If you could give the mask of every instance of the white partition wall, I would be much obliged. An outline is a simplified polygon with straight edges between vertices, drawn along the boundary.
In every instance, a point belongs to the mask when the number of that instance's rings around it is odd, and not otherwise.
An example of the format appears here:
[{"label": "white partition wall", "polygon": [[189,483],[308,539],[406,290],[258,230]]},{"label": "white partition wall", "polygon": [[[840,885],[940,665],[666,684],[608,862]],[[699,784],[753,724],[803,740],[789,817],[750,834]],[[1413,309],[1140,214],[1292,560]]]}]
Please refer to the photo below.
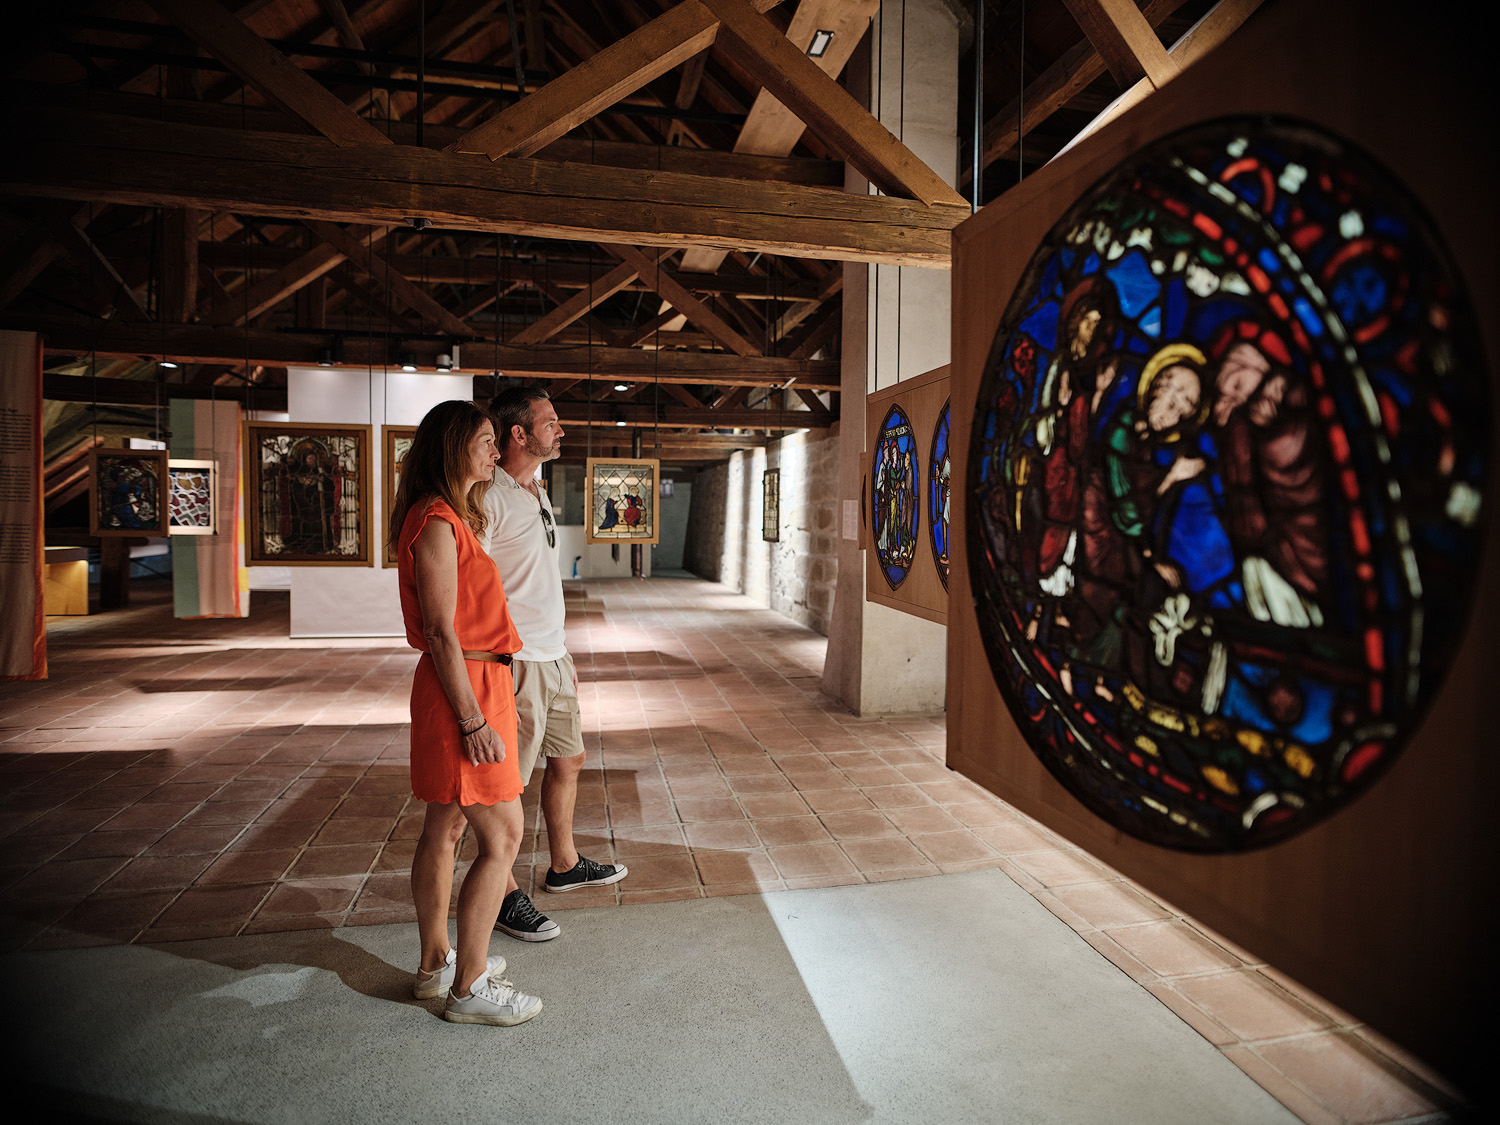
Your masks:
[{"label": "white partition wall", "polygon": [[[288,405],[292,422],[366,424],[374,427],[370,446],[371,558],[378,561],[386,532],[381,483],[383,479],[381,425],[416,425],[430,408],[444,400],[473,398],[473,380],[471,375],[457,375],[292,367],[288,369]],[[395,570],[372,564],[356,567],[291,567],[291,637],[359,637],[404,635]]]}]

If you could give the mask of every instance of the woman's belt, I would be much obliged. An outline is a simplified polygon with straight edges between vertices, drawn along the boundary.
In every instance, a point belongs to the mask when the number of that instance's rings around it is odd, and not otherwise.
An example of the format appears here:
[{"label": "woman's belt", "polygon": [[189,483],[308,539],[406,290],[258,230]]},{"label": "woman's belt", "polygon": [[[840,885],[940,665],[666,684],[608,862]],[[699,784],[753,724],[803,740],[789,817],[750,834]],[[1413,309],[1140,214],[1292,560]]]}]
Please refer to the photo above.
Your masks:
[{"label": "woman's belt", "polygon": [[468,660],[498,663],[509,666],[512,662],[512,654],[483,651],[462,650],[462,656]]}]

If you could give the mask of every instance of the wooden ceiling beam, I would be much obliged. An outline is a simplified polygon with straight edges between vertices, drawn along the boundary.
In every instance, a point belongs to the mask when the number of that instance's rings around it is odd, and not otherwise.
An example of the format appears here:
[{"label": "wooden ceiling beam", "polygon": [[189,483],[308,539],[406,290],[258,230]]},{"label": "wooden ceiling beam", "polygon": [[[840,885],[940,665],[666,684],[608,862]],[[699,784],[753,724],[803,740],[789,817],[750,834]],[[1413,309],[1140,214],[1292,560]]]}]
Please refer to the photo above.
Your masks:
[{"label": "wooden ceiling beam", "polygon": [[169,322],[187,322],[196,311],[199,267],[199,234],[204,214],[201,210],[188,208],[167,208],[164,215],[161,257],[162,262],[159,318]]},{"label": "wooden ceiling beam", "polygon": [[73,258],[79,270],[93,285],[105,302],[122,302],[128,313],[143,321],[151,319],[146,306],[82,226],[85,217],[78,215],[73,208],[44,208],[39,216],[42,224],[60,244],[63,251]]},{"label": "wooden ceiling beam", "polygon": [[[1192,65],[1216,48],[1245,22],[1264,0],[1221,0],[1175,42],[1168,53],[1182,69]],[[1145,99],[1155,88],[1149,80],[1143,79],[1114,102],[1069,141],[1065,148],[1071,146]]]},{"label": "wooden ceiling beam", "polygon": [[151,6],[248,85],[340,146],[391,145],[390,139],[329,92],[215,0],[148,0]]},{"label": "wooden ceiling beam", "polygon": [[[0,316],[0,327],[39,332],[46,355],[95,355],[139,362],[142,356],[157,358],[168,355],[180,362],[242,367],[247,361],[269,367],[316,366],[333,336],[343,337],[343,365],[354,368],[388,363],[386,338],[331,332],[284,332],[255,329],[228,329],[202,324],[144,324],[39,314],[21,316],[11,313]],[[495,363],[505,374],[553,379],[572,378],[594,382],[675,383],[760,387],[794,383],[815,389],[834,390],[839,386],[839,363],[767,357],[742,357],[724,352],[652,351],[601,346],[525,347],[487,342],[473,345],[486,368]],[[405,342],[423,367],[433,366],[436,355],[447,347],[406,327],[392,325],[396,334],[416,337]]]},{"label": "wooden ceiling beam", "polygon": [[366,272],[378,289],[386,289],[425,320],[430,320],[442,331],[458,337],[468,337],[474,335],[471,328],[408,278],[389,268],[374,267],[363,252],[366,247],[358,233],[351,233],[333,223],[309,219],[306,224],[320,239],[344,255],[355,268]]},{"label": "wooden ceiling beam", "polygon": [[[714,410],[701,404],[696,407],[664,406],[657,408],[648,403],[615,403],[601,409],[597,405],[593,411],[595,423],[603,413],[612,421],[624,420],[630,425],[674,427],[719,428],[741,428],[787,430],[829,427],[838,419],[820,404],[817,412],[797,410],[735,409]],[[588,422],[588,404],[554,400],[564,426],[586,426]],[[752,388],[739,388],[747,392]]]},{"label": "wooden ceiling beam", "polygon": [[[738,153],[595,138],[563,137],[533,154],[535,158],[576,163],[805,184],[843,189],[844,162],[830,159]],[[30,106],[83,109],[144,119],[271,133],[293,131],[301,123],[274,108],[234,105],[33,83],[19,84],[19,100]],[[382,128],[397,145],[416,145],[418,129],[415,121],[382,121]],[[423,126],[423,139],[427,145],[443,145],[462,135],[463,130],[429,122]]]},{"label": "wooden ceiling beam", "polygon": [[[533,344],[545,342],[562,329],[588,313],[638,277],[638,268],[629,264],[623,264],[607,272],[515,336],[511,342],[515,344]],[[669,255],[672,251],[654,251],[650,255],[642,256],[653,266]]]},{"label": "wooden ceiling beam", "polygon": [[493,163],[484,158],[395,146],[339,148],[319,138],[228,131],[59,110],[39,110],[0,121],[0,142],[12,156],[0,164],[0,189],[14,194],[142,205],[199,207],[283,218],[394,224],[419,216],[445,228],[523,233],[537,236],[675,247],[698,245],[756,250],[785,255],[948,268],[951,229],[969,215],[968,204],[926,207],[904,200],[782,185],[597,167],[585,178],[566,165],[522,158]]},{"label": "wooden ceiling beam", "polygon": [[[982,146],[983,164],[986,168],[997,160],[1013,155],[1019,135],[1030,132],[1107,71],[1104,60],[1092,43],[1086,38],[1055,61],[1025,88],[1022,99],[1013,99],[984,125]],[[1140,13],[1151,28],[1158,26],[1187,0],[1147,0]]]},{"label": "wooden ceiling beam", "polygon": [[700,0],[720,21],[718,44],[736,56],[774,96],[805,122],[815,133],[887,194],[916,199],[927,205],[963,203],[963,197],[914,154],[809,57],[745,0]]},{"label": "wooden ceiling beam", "polygon": [[634,247],[622,245],[606,244],[604,248],[633,268],[638,275],[665,300],[703,331],[723,346],[742,356],[760,356],[761,350],[685,289],[671,274]]},{"label": "wooden ceiling beam", "polygon": [[[205,316],[208,323],[223,326],[240,326],[261,315],[304,287],[339,266],[349,255],[344,251],[326,243],[302,253],[290,263],[252,285],[248,293],[242,291],[218,302]],[[388,233],[388,227],[363,227],[352,237],[359,245],[361,254],[384,239]]]},{"label": "wooden ceiling beam", "polygon": [[[838,78],[879,8],[879,0],[802,0],[792,18],[786,38],[805,53],[818,30],[833,32],[833,37],[823,55],[812,61],[832,78]],[[762,89],[751,106],[734,146],[734,153],[784,157],[790,154],[807,128],[805,122],[767,90]],[[685,270],[713,272],[718,269],[725,255],[722,251],[693,250],[686,255],[682,264]]]},{"label": "wooden ceiling beam", "polygon": [[[697,0],[687,0],[580,63],[545,86],[499,112],[448,146],[448,151],[483,154],[494,160],[509,155],[526,157],[708,47],[717,33],[718,23]],[[769,8],[779,0],[755,0],[760,7]]]},{"label": "wooden ceiling beam", "polygon": [[1178,68],[1133,0],[1062,0],[1089,41],[1095,48],[1118,85],[1124,90],[1144,77],[1157,89],[1177,75]]}]

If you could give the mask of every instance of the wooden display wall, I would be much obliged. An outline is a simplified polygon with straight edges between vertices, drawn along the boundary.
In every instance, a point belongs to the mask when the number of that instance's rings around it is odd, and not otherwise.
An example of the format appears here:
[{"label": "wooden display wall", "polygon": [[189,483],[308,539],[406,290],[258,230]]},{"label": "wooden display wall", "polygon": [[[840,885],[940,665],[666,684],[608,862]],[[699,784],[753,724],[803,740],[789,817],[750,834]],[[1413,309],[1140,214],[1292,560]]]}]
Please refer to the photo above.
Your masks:
[{"label": "wooden display wall", "polygon": [[[865,442],[861,473],[863,482],[861,536],[866,555],[866,599],[946,625],[948,618],[948,590],[938,572],[931,544],[929,501],[929,481],[932,440],[939,415],[949,398],[950,366],[945,365],[867,396]],[[871,461],[881,426],[892,406],[899,406],[912,425],[917,452],[918,540],[912,567],[900,585],[893,591],[881,572],[869,518],[872,488]]]},{"label": "wooden display wall", "polygon": [[1500,554],[1495,548],[1500,390],[1494,384],[1500,341],[1496,184],[1500,182],[1493,85],[1462,21],[1442,21],[1420,6],[1340,0],[1282,0],[1263,6],[1226,45],[1132,110],[1039,171],[956,230],[954,242],[952,437],[957,496],[964,496],[970,429],[983,366],[1011,294],[1046,234],[1078,198],[1126,156],[1174,131],[1224,115],[1268,112],[1306,119],[1360,147],[1401,180],[1430,215],[1467,284],[1480,327],[1491,386],[1487,535],[1468,631],[1430,710],[1389,772],[1352,805],[1287,842],[1244,854],[1196,855],[1159,848],[1124,835],[1091,814],[1048,773],[1030,749],[997,690],[978,631],[967,572],[965,508],[955,503],[948,666],[949,764],[1182,909],[1386,1034],[1482,1097],[1489,1091],[1496,983],[1493,900],[1500,883],[1500,755],[1494,746],[1496,670],[1500,665]]}]

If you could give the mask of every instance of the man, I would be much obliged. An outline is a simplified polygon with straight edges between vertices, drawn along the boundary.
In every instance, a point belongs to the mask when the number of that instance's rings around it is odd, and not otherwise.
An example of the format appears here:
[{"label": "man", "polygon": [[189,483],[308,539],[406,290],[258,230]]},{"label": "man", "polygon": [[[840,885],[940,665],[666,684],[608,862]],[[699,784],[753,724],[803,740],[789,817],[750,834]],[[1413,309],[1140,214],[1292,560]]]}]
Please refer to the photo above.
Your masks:
[{"label": "man", "polygon": [[[547,494],[535,480],[540,465],[559,456],[564,433],[547,393],[535,388],[513,387],[499,393],[491,402],[502,456],[486,501],[489,524],[487,549],[498,566],[512,616],[523,643],[512,664],[518,716],[518,764],[523,784],[528,781],[539,755],[547,758],[540,796],[552,861],[543,884],[549,893],[613,884],[627,876],[626,866],[600,863],[579,855],[573,841],[573,814],[584,757],[576,672],[565,646],[565,611],[554,518]],[[496,928],[524,941],[545,941],[560,935],[558,924],[540,913],[510,875]]]}]

